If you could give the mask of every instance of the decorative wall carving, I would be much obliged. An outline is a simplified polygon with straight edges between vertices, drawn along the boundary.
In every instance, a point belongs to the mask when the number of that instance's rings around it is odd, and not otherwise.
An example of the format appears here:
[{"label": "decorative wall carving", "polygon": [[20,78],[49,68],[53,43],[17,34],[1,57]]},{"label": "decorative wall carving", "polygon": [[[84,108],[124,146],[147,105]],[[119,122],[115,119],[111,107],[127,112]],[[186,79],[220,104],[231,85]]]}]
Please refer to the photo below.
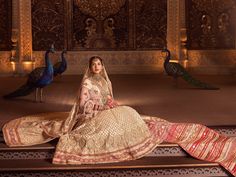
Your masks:
[{"label": "decorative wall carving", "polygon": [[[112,26],[113,35],[115,40],[115,45],[118,50],[127,50],[129,45],[129,39],[128,41],[129,33],[129,1],[125,1],[127,2],[121,8],[119,12],[114,15],[112,19],[108,19],[106,23],[107,23],[107,26]],[[110,21],[111,20],[113,21]]]},{"label": "decorative wall carving", "polygon": [[[83,49],[85,46],[87,41],[86,40],[87,35],[91,35],[89,34],[87,34],[87,29],[89,32],[89,30],[91,31],[93,27],[93,19],[91,19],[90,16],[83,14],[76,5],[72,4],[73,13],[72,20],[72,34],[73,32],[72,41],[71,39],[72,43],[71,48],[76,49]],[[90,22],[89,18],[90,19],[92,20]]]},{"label": "decorative wall carving", "polygon": [[[157,3],[155,1],[151,1],[146,4],[144,1],[136,0],[135,4],[137,9],[133,15],[136,16],[136,20],[134,21],[128,19],[133,17],[129,15],[129,11],[135,8],[131,1],[127,1],[121,8],[122,2],[117,1],[118,5],[117,6],[121,9],[116,14],[106,19],[105,18],[105,14],[103,17],[96,17],[96,13],[85,13],[92,16],[94,18],[88,18],[86,22],[87,24],[85,28],[87,30],[82,30],[76,33],[80,33],[81,35],[77,34],[78,43],[82,44],[85,43],[83,47],[92,49],[107,48],[118,50],[137,49],[163,48],[166,44],[166,26],[167,21],[166,1],[162,1]],[[131,40],[135,40],[137,45],[132,48],[129,47],[131,42],[135,43],[129,39],[129,35],[135,37]],[[137,36],[129,33],[129,28],[131,27],[135,28],[136,23],[136,31]],[[78,39],[83,34],[87,36],[82,39]],[[144,5],[146,9],[143,12],[142,9]],[[97,19],[104,19],[103,23]],[[103,39],[99,39],[99,36],[103,36]],[[74,19],[79,19],[76,15]],[[102,23],[103,29],[100,28],[101,24]],[[83,24],[77,26],[85,26]],[[80,13],[81,16],[84,13]],[[132,25],[128,24],[132,22]],[[101,45],[95,45],[99,43]]]},{"label": "decorative wall carving", "polygon": [[[189,51],[189,58],[190,66],[194,67],[201,66],[232,66],[232,63],[236,63],[236,51],[231,50],[231,51],[222,50],[216,51],[212,50],[191,50],[193,51]],[[227,52],[227,56],[226,54]]]},{"label": "decorative wall carving", "polygon": [[136,45],[137,49],[141,49],[150,48],[160,49],[166,46],[166,42],[167,22],[167,1],[165,0],[158,1],[154,0],[144,1],[146,0],[136,0],[136,16],[135,14],[136,20]]},{"label": "decorative wall carving", "polygon": [[184,9],[180,9],[180,3],[183,3],[183,0],[168,0],[167,8],[168,13],[167,26],[168,26],[167,31],[167,46],[168,48],[171,52],[172,59],[178,60],[180,57],[179,58],[180,50],[180,35],[179,31],[181,27],[181,21],[184,20],[180,18],[183,17],[178,15],[182,14],[181,15],[183,14],[179,12]]},{"label": "decorative wall carving", "polygon": [[192,50],[188,51],[188,66],[190,70],[196,73],[202,74],[206,74],[231,75],[235,75],[236,61],[236,50],[217,50],[219,51],[213,50]]},{"label": "decorative wall carving", "polygon": [[[20,52],[19,49],[19,31],[20,33],[19,28],[19,1],[17,0],[13,0],[11,1],[12,3],[12,27],[11,32],[12,30],[11,38],[12,46],[11,51],[11,55],[10,60],[13,62],[18,62],[20,58],[19,57]],[[31,42],[32,44],[32,41]]]},{"label": "decorative wall carving", "polygon": [[[95,55],[99,55],[103,60],[106,66],[107,70],[110,74],[132,74],[136,73],[139,74],[150,73],[148,74],[155,73],[163,73],[163,63],[164,61],[161,55],[161,51],[71,51],[67,53],[66,58],[68,62],[68,66],[67,70],[65,74],[83,74],[87,66],[89,58]],[[35,62],[35,67],[44,65],[44,52],[40,51],[34,51],[33,54],[33,58],[38,58]],[[61,52],[56,52],[56,53],[50,56],[50,58],[54,64],[59,58]]]},{"label": "decorative wall carving", "polygon": [[12,10],[11,11],[12,1],[6,0],[0,0],[0,49],[1,51],[6,50],[11,50],[11,22],[12,22],[11,18],[11,14]]},{"label": "decorative wall carving", "polygon": [[46,50],[54,41],[56,50],[60,50],[64,48],[66,44],[66,36],[65,38],[66,25],[65,21],[66,15],[66,1],[64,0],[57,0],[53,1],[43,0],[32,0],[32,20],[33,42],[33,50]]},{"label": "decorative wall carving", "polygon": [[94,1],[90,0],[71,1],[61,0],[57,0],[56,3],[44,0],[32,0],[33,38],[33,46],[34,50],[46,50],[45,45],[54,41],[56,41],[56,49],[59,50],[64,46],[70,50],[132,50],[141,49],[160,49],[166,46],[167,16],[167,1],[165,0],[158,1],[158,3],[154,0],[147,1],[147,3],[142,0],[98,0]]},{"label": "decorative wall carving", "polygon": [[11,55],[10,51],[6,51],[8,52],[0,52],[0,74],[11,74],[12,70],[12,66],[10,62],[9,61],[9,60],[11,56]]},{"label": "decorative wall carving", "polygon": [[77,0],[77,4],[82,12],[91,16],[97,20],[97,21],[101,20],[103,21],[109,17],[110,16],[115,14],[119,12],[121,7],[125,4],[126,0],[91,0]]},{"label": "decorative wall carving", "polygon": [[32,60],[32,32],[31,13],[31,0],[19,0],[19,12],[20,16],[18,20],[19,20],[19,38],[20,36],[19,45],[19,60],[23,60],[28,61]]},{"label": "decorative wall carving", "polygon": [[122,0],[109,2],[112,0],[100,1],[84,1],[80,1],[78,4],[78,8],[74,3],[73,8],[74,9],[72,22],[74,29],[73,28],[74,38],[74,48],[83,50],[86,49],[94,50],[105,49],[115,49],[119,49],[127,47],[128,43],[128,30],[127,32],[128,24],[128,10],[127,6],[129,1]]},{"label": "decorative wall carving", "polygon": [[235,7],[236,7],[236,0],[226,0],[222,1],[216,0],[191,0],[187,1],[188,5],[187,11],[188,17],[187,21],[188,23],[188,48],[191,49],[230,49],[235,48],[235,29],[234,20],[236,11]]},{"label": "decorative wall carving", "polygon": [[[30,60],[32,49],[31,27],[33,28],[33,37],[34,50],[45,50],[52,41],[56,41],[56,49],[59,50],[66,47],[70,50],[84,50],[81,52],[69,52],[68,57],[70,68],[67,73],[72,74],[82,73],[88,59],[92,55],[101,55],[108,63],[111,73],[156,73],[162,71],[162,61],[159,52],[153,51],[163,47],[151,42],[160,38],[160,41],[166,40],[168,44],[164,43],[172,52],[172,59],[182,59],[180,54],[181,48],[180,41],[182,37],[179,31],[184,25],[183,0],[161,0],[157,1],[151,0],[147,1],[141,0],[126,0],[124,4],[113,14],[108,17],[105,15],[99,18],[83,11],[74,3],[78,0],[56,0],[52,2],[44,0],[15,0],[18,8],[15,16],[19,24],[15,24],[15,28],[20,28],[17,34],[20,37],[18,42],[20,54],[19,66],[22,60]],[[235,50],[228,50],[218,51],[205,49],[221,49],[234,48],[234,40],[236,37],[232,31],[233,25],[232,21],[235,9],[234,6],[235,0],[190,0],[186,0],[191,9],[187,9],[188,43],[189,49],[203,49],[201,50],[189,50],[188,57],[189,67],[197,69],[203,67],[208,69],[215,68],[212,74],[229,73],[235,68]],[[103,48],[103,45],[93,47],[94,35],[96,38],[96,19],[104,19],[103,24],[106,30],[106,37],[104,41],[108,40],[109,48]],[[0,73],[11,73],[12,69],[8,58],[2,59]],[[40,66],[44,64],[43,58],[44,53],[35,51],[32,58],[35,59],[35,66]],[[3,14],[2,6],[5,2],[9,3],[12,1],[0,0],[0,10],[0,14]],[[212,36],[220,34],[217,38],[203,38],[201,37],[209,33]],[[154,14],[156,13],[159,17],[163,13],[161,20],[164,23],[160,23],[155,24],[158,18]],[[166,34],[161,30],[168,27]],[[212,18],[212,15],[218,15],[216,19]],[[8,52],[4,52],[4,56],[9,56]],[[202,44],[206,45],[208,41],[210,45],[204,47]],[[203,18],[197,21],[201,14]],[[211,30],[215,26],[216,32]],[[152,41],[144,41],[149,38]],[[203,74],[202,69],[198,73]],[[31,9],[33,19],[31,20]],[[154,2],[159,2],[153,6]],[[206,6],[201,6],[203,2]],[[217,7],[214,12],[213,7]],[[168,12],[168,19],[164,20],[167,16]],[[146,28],[150,32],[146,33]],[[145,21],[142,15],[146,17]],[[33,21],[33,27],[30,22]],[[59,60],[56,57],[54,61]],[[161,26],[156,28],[159,24]],[[210,41],[217,41],[215,43]],[[195,18],[192,17],[196,14]],[[211,23],[210,29],[208,29]],[[201,38],[204,42],[201,42]]]}]

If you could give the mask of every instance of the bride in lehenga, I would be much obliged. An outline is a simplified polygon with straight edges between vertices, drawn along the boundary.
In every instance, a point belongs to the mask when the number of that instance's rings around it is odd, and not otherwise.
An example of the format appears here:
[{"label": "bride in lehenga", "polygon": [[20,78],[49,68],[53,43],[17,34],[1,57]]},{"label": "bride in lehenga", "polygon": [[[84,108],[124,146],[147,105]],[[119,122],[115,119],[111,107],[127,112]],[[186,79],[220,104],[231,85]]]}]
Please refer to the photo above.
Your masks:
[{"label": "bride in lehenga", "polygon": [[95,56],[89,59],[89,65],[82,80],[78,95],[72,109],[69,113],[64,112],[35,115],[28,116],[13,120],[5,124],[2,131],[3,131],[5,141],[8,146],[26,146],[44,143],[56,138],[60,138],[59,139],[53,159],[53,164],[88,164],[117,162],[138,159],[148,154],[159,144],[164,141],[178,144],[187,152],[194,157],[200,159],[219,163],[232,174],[236,176],[236,140],[233,138],[226,137],[200,124],[182,123],[172,123],[156,117],[144,116],[139,115],[135,110],[127,106],[119,106],[113,98],[112,85],[107,74],[103,61],[100,57]]}]

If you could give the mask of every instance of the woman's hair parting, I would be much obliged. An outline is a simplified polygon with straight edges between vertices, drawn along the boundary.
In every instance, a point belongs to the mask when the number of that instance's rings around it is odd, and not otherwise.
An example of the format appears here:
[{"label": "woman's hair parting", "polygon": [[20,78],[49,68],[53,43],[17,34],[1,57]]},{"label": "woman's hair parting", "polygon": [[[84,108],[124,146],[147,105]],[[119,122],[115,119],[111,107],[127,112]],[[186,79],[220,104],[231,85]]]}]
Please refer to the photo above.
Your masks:
[{"label": "woman's hair parting", "polygon": [[97,56],[92,56],[89,60],[89,67],[90,69],[93,61],[93,60],[97,59],[100,60],[100,61],[103,66],[103,61],[101,57]]}]

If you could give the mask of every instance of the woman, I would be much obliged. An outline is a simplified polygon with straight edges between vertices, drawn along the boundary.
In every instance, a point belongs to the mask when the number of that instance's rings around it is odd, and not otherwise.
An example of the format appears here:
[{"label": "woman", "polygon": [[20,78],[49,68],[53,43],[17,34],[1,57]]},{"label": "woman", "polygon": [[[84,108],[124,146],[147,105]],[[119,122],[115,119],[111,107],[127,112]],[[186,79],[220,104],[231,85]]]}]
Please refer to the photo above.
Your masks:
[{"label": "woman", "polygon": [[79,94],[73,107],[70,113],[55,113],[25,117],[11,121],[3,126],[3,130],[5,141],[10,146],[27,146],[46,142],[60,136],[53,159],[53,163],[58,164],[87,164],[117,162],[127,160],[133,160],[144,156],[152,151],[157,145],[163,141],[177,143],[186,151],[191,155],[199,159],[209,161],[218,162],[234,175],[236,175],[236,141],[232,138],[225,137],[210,129],[204,126],[197,124],[171,123],[155,117],[141,116],[133,109],[127,106],[118,106],[113,97],[111,83],[107,75],[102,59],[96,55],[90,59],[88,68],[83,78]]}]

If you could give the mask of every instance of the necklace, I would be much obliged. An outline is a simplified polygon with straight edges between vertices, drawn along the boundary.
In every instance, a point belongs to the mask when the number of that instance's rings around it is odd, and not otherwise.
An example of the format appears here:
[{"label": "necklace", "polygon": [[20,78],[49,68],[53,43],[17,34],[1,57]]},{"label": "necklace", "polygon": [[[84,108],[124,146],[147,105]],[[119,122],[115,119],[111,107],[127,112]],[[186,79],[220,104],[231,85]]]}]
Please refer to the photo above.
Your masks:
[{"label": "necklace", "polygon": [[110,93],[107,81],[99,74],[94,74],[91,78],[92,84],[96,86],[97,86],[97,87],[99,90],[101,94],[102,98],[102,102],[105,104],[107,102],[107,98],[109,94],[110,96]]}]

